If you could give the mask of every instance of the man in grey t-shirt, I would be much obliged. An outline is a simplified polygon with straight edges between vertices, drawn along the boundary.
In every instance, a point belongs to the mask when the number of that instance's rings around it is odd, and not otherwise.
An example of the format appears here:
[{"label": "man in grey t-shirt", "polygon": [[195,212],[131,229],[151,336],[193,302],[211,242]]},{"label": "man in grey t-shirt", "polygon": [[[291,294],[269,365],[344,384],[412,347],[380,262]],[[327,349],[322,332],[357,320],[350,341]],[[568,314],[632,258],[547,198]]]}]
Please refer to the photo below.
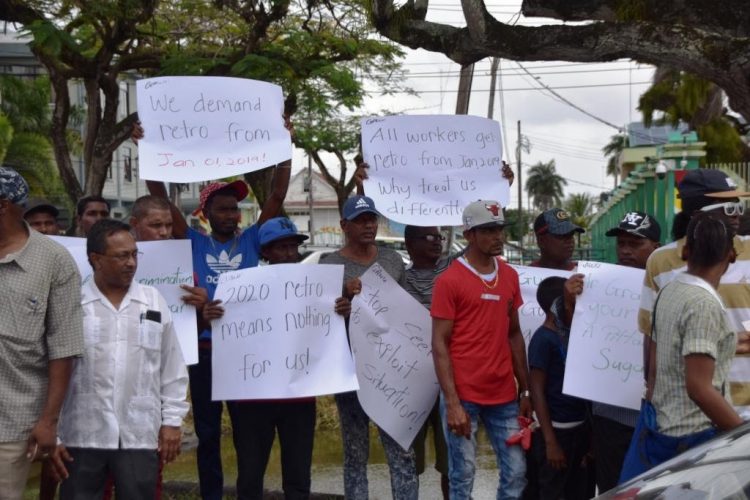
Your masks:
[{"label": "man in grey t-shirt", "polygon": [[[393,250],[375,245],[378,226],[378,213],[372,200],[365,196],[353,196],[347,200],[342,211],[341,227],[346,237],[346,244],[339,250],[320,259],[322,264],[344,264],[344,296],[349,299],[361,291],[361,284],[358,278],[374,263],[381,265],[393,279],[403,286],[404,280],[404,265],[400,255]],[[369,450],[369,419],[359,403],[355,391],[335,395],[341,424],[344,452],[344,486],[346,498],[366,500],[368,496],[367,465]],[[378,428],[388,463],[391,476],[392,497],[396,500],[418,500],[418,484],[413,450],[405,450],[384,431]]]}]

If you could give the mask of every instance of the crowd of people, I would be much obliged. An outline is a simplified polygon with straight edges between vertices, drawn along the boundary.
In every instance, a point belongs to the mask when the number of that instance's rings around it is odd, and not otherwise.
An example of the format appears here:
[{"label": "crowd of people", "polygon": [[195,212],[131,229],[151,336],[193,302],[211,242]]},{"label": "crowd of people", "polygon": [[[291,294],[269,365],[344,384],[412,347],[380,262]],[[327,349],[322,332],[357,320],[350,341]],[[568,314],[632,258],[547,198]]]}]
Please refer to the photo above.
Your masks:
[{"label": "crowd of people", "polygon": [[[210,235],[191,229],[161,183],[148,181],[150,194],[135,201],[128,223],[109,219],[109,205],[102,197],[82,197],[75,210],[78,235],[84,237],[93,279],[83,284],[69,252],[44,234],[57,234],[58,209],[42,200],[28,200],[28,185],[16,171],[0,166],[0,369],[0,499],[22,498],[31,462],[43,461],[39,497],[71,499],[130,498],[160,498],[162,469],[180,453],[182,421],[191,407],[198,442],[197,461],[200,496],[206,499],[222,499],[225,485],[221,457],[221,417],[227,407],[238,465],[237,498],[262,499],[265,472],[276,433],[280,441],[283,491],[286,499],[309,498],[316,413],[315,398],[219,402],[211,398],[211,326],[225,311],[214,295],[221,272],[257,266],[262,259],[270,265],[300,262],[299,247],[307,238],[281,212],[290,178],[291,162],[276,166],[271,190],[257,222],[241,230],[238,203],[249,194],[244,181],[210,183],[201,191],[199,211],[209,223]],[[477,429],[483,424],[496,458],[499,477],[496,498],[583,499],[594,496],[716,434],[743,424],[733,405],[750,405],[747,387],[729,382],[729,367],[735,355],[748,353],[748,335],[742,322],[750,300],[750,288],[727,270],[750,257],[750,239],[736,237],[744,196],[722,171],[697,169],[687,173],[678,187],[683,207],[672,243],[660,248],[661,227],[651,214],[630,211],[606,234],[616,242],[617,264],[647,270],[638,327],[644,335],[644,382],[647,388],[640,412],[565,395],[562,389],[571,324],[577,299],[586,286],[583,274],[547,278],[540,283],[535,297],[546,317],[527,345],[520,330],[519,309],[523,302],[517,271],[501,258],[508,222],[498,201],[478,200],[463,208],[463,234],[469,244],[460,255],[444,255],[444,234],[436,227],[406,226],[405,241],[411,264],[406,268],[399,253],[375,244],[380,214],[362,187],[368,169],[362,163],[355,174],[359,191],[342,206],[343,247],[321,258],[321,264],[344,265],[342,294],[331,307],[347,319],[353,297],[361,291],[360,276],[376,262],[432,315],[432,352],[441,395],[413,445],[405,450],[380,428],[378,433],[388,461],[393,499],[417,500],[420,474],[425,470],[425,441],[431,425],[443,498],[471,499],[477,464]],[[184,301],[198,310],[198,364],[185,367],[168,307],[157,290],[133,280],[140,256],[136,242],[173,238],[191,240],[195,286],[183,285]],[[335,394],[343,443],[343,489],[346,499],[367,499],[370,420],[354,392]],[[531,266],[575,272],[574,235],[583,231],[563,209],[555,208],[540,213],[532,226],[541,256]],[[512,184],[514,174],[506,164],[501,173]],[[523,443],[535,427],[528,451]]]}]

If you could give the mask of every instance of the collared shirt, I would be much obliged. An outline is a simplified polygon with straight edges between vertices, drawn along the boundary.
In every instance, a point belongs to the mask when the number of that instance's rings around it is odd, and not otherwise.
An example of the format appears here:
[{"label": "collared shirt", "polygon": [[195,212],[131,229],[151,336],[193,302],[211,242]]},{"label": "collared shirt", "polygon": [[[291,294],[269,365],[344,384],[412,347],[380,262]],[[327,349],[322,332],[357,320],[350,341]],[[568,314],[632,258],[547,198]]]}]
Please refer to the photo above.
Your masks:
[{"label": "collared shirt", "polygon": [[712,426],[712,422],[689,396],[686,386],[684,357],[691,354],[701,354],[709,356],[715,360],[712,386],[729,400],[726,383],[736,345],[736,336],[729,326],[721,298],[709,284],[699,277],[681,273],[660,293],[656,307],[654,336],[657,345],[656,380],[652,401],[656,411],[659,431],[670,436],[680,436],[702,431]]},{"label": "collared shirt", "polygon": [[447,269],[455,257],[445,257],[438,260],[434,268],[424,269],[416,269],[411,265],[406,269],[403,287],[407,292],[429,310],[431,306],[434,283],[437,276]]},{"label": "collared shirt", "polygon": [[59,435],[63,444],[69,447],[109,449],[157,449],[158,433],[161,426],[180,426],[188,410],[186,399],[188,380],[186,369],[167,304],[155,288],[134,282],[117,310],[91,280],[83,286],[81,303],[83,308],[85,347],[84,356],[76,360],[70,386],[62,411],[59,427]]},{"label": "collared shirt", "polygon": [[[730,329],[736,332],[748,330],[742,323],[750,320],[750,236],[736,236],[734,244],[738,252],[736,262],[730,265],[727,271],[721,278],[718,293],[726,307]],[[685,237],[674,242],[657,249],[652,253],[647,263],[638,317],[639,331],[650,336],[651,313],[657,293],[682,272],[686,270],[686,263],[682,258],[682,252],[685,242]],[[750,411],[750,355],[739,355],[734,358],[730,375],[729,391],[734,405],[740,411]]]},{"label": "collared shirt", "polygon": [[49,361],[80,355],[83,351],[83,342],[80,301],[80,278],[75,264],[69,253],[59,244],[29,228],[29,238],[22,249],[0,260],[0,402],[0,442],[24,441],[39,417],[46,401]]}]

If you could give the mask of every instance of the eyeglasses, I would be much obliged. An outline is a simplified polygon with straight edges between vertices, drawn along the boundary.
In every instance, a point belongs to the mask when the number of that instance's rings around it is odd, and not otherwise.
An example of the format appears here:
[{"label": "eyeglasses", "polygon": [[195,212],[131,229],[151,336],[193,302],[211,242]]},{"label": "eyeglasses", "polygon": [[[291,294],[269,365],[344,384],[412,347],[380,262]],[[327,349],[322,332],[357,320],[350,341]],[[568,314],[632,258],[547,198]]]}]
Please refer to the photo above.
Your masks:
[{"label": "eyeglasses", "polygon": [[435,242],[439,241],[442,242],[446,240],[445,236],[441,234],[428,234],[417,237],[417,239],[422,239],[427,241],[428,242]]},{"label": "eyeglasses", "polygon": [[137,261],[140,256],[142,256],[142,252],[138,251],[128,252],[111,255],[107,254],[100,254],[106,257],[113,259],[120,263],[124,263],[128,262],[128,260],[132,258],[133,260]]},{"label": "eyeglasses", "polygon": [[723,208],[725,215],[730,216],[743,215],[745,211],[745,207],[744,203],[740,202],[723,202],[702,207],[700,210],[703,212],[707,212],[718,209]]}]

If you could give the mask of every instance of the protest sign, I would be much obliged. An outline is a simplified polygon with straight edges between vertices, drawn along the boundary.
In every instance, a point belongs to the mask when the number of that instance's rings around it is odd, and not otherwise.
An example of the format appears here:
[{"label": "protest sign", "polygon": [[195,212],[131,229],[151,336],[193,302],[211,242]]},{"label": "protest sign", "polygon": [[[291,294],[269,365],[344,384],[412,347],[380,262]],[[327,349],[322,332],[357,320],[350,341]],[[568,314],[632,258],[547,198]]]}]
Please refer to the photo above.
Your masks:
[{"label": "protest sign", "polygon": [[369,164],[368,177],[364,185],[365,193],[373,199],[378,210],[385,216],[400,223],[422,226],[444,225],[460,226],[463,208],[471,202],[480,199],[498,200],[503,207],[507,205],[509,198],[509,183],[501,176],[502,158],[501,133],[498,122],[476,116],[456,115],[424,115],[420,116],[392,116],[363,118],[362,123],[362,145],[364,160]]},{"label": "protest sign", "polygon": [[638,331],[637,317],[644,274],[643,270],[611,264],[586,261],[578,261],[578,272],[585,274],[583,293],[577,298],[568,347],[563,388],[564,393],[582,398],[633,409],[639,409],[643,388],[643,335]]},{"label": "protest sign", "polygon": [[524,337],[526,348],[528,348],[531,338],[535,332],[542,324],[545,320],[545,314],[539,305],[536,298],[536,294],[538,286],[543,280],[549,277],[556,276],[562,277],[567,279],[574,273],[570,271],[517,265],[512,265],[518,274],[523,303],[519,310],[519,321],[522,333]]},{"label": "protest sign", "polygon": [[291,159],[292,150],[290,134],[284,126],[282,89],[278,86],[270,83],[238,78],[202,77],[158,77],[137,81],[138,113],[146,134],[139,142],[139,178],[184,183],[229,177],[261,169]]},{"label": "protest sign", "polygon": [[428,310],[398,285],[379,264],[374,264],[361,276],[362,290],[352,301],[352,312],[350,320],[350,340],[360,386],[357,396],[363,409],[372,420],[405,449],[409,448],[435,403],[439,388],[432,357],[431,342],[431,320]]},{"label": "protest sign", "polygon": [[[193,286],[192,252],[189,240],[166,240],[162,241],[136,242],[140,252],[137,269],[134,280],[142,284],[155,287],[163,296],[170,310],[174,326],[186,365],[198,363],[196,310],[194,306],[185,304],[180,298],[187,293],[178,286],[184,284]],[[86,253],[86,238],[51,236],[51,238],[61,244],[70,252],[77,265],[83,285],[93,278],[93,272]]]},{"label": "protest sign", "polygon": [[358,388],[354,365],[347,341],[343,317],[334,312],[335,301],[341,294],[344,266],[324,265],[277,264],[222,273],[214,298],[222,300],[225,312],[222,318],[212,322],[212,400],[297,398],[352,391]]}]

